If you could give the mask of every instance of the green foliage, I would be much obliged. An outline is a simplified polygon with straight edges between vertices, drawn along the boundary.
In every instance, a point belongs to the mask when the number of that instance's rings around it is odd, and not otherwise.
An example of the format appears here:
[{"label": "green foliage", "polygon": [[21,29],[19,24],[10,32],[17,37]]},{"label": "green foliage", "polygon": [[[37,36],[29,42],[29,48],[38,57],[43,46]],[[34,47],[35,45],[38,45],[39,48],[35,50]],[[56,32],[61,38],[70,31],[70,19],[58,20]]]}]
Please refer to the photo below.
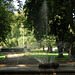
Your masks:
[{"label": "green foliage", "polygon": [[[14,14],[8,10],[9,9],[9,5],[8,4],[10,4],[12,6],[10,3],[11,1],[8,1],[8,0],[6,1],[6,0],[2,0],[0,1],[0,33],[1,35],[0,35],[0,43],[1,41],[5,41],[5,39],[7,35],[10,31],[11,30],[10,24],[12,22],[12,15]],[[7,4],[7,3],[9,3]]]},{"label": "green foliage", "polygon": [[[75,13],[75,11],[73,11],[75,8],[74,7],[74,3],[73,2],[75,2],[74,0],[70,1],[69,0],[67,1],[62,0],[62,2],[59,0],[47,0],[48,10],[47,14],[48,16],[48,24],[49,22],[48,27],[48,35],[53,34],[58,37],[58,40],[61,41],[67,41],[71,40],[71,35],[69,34],[71,34],[70,30],[72,27],[73,31],[75,29],[73,28],[75,25],[73,25],[73,17],[72,13]],[[42,20],[38,19],[42,17],[40,15],[41,13],[43,18],[43,15],[40,11],[43,4],[44,0],[33,0],[35,1],[31,0],[30,1],[26,3],[24,7],[25,9],[25,16],[27,17],[27,21],[24,22],[27,23],[26,26],[29,30],[30,29],[34,28],[34,34],[37,40],[39,40],[43,38],[44,38],[45,34],[45,25],[47,25],[42,23],[41,24]],[[67,36],[67,39],[69,40],[66,40],[65,36]],[[69,26],[70,23],[70,29],[68,28]],[[71,4],[73,3],[73,5]]]},{"label": "green foliage", "polygon": [[[11,29],[12,27],[10,36],[13,38],[18,38],[20,36],[20,32],[18,27],[19,26],[15,24],[17,23],[13,23],[13,25],[11,25]],[[15,35],[16,35],[16,36],[15,37]]]},{"label": "green foliage", "polygon": [[18,39],[14,38],[11,40],[10,47],[14,47],[17,46],[17,40]]},{"label": "green foliage", "polygon": [[[24,7],[25,7],[25,14],[27,18],[27,21],[23,22],[25,23],[23,24],[28,23],[24,26],[27,28],[31,30],[34,29],[34,35],[37,40],[39,40],[44,37],[45,37],[44,34],[46,34],[46,30],[45,32],[46,28],[46,24],[45,20],[47,20],[46,16],[47,17],[46,11],[45,11],[39,8],[43,7],[42,6],[43,2],[43,0],[37,0],[39,1],[33,0],[35,1],[31,0],[29,2],[28,1]],[[41,12],[42,10],[43,14]],[[44,18],[44,16],[45,16],[45,17]]]},{"label": "green foliage", "polygon": [[44,59],[46,60],[48,57],[49,59],[53,57],[54,58],[55,56],[55,59],[54,60],[59,62],[63,62],[64,60],[64,62],[68,60],[68,53],[63,53],[64,57],[65,58],[57,58],[58,54],[59,53],[44,53],[40,52],[40,49],[39,51],[35,50],[37,51],[32,51],[32,52],[24,56],[26,56],[32,58],[36,57],[39,58],[40,61],[42,57]]},{"label": "green foliage", "polygon": [[4,10],[2,11],[0,12],[2,12],[0,16],[0,35],[1,33],[0,37],[0,41],[5,40],[5,38],[10,31],[11,27],[10,28],[10,24],[9,20],[10,22],[10,17],[8,11]]},{"label": "green foliage", "polygon": [[[33,42],[37,40],[34,38],[33,31],[30,31],[26,28],[24,28],[22,27],[23,23],[23,20],[25,20],[23,11],[22,13],[18,14],[18,13],[13,15],[12,18],[13,18],[13,22],[10,24],[11,30],[7,36],[7,39],[6,37],[5,42],[1,42],[0,44],[4,47],[7,48],[5,47],[10,47],[8,48],[13,47],[21,46],[22,48],[23,44],[23,32],[24,34],[24,42],[28,42],[27,43],[28,48],[31,44],[31,42]],[[23,26],[25,27],[25,25]]]},{"label": "green foliage", "polygon": [[[18,44],[19,46],[23,46],[23,36],[22,36],[18,38]],[[24,41],[27,42],[27,37],[24,37]]]},{"label": "green foliage", "polygon": [[2,48],[7,48],[16,47],[17,46],[17,42],[16,38],[12,38],[14,39],[6,39],[5,42],[1,42],[1,45],[4,47]]},{"label": "green foliage", "polygon": [[2,61],[5,57],[5,55],[4,54],[0,52],[0,62],[2,62]]},{"label": "green foliage", "polygon": [[[46,37],[49,36],[52,34],[56,36],[56,42],[58,42],[62,41],[63,43],[68,42],[70,42],[70,46],[75,40],[74,38],[75,38],[74,34],[75,36],[75,26],[73,18],[74,19],[73,13],[75,16],[75,0],[60,0],[62,1],[58,0],[31,0],[27,2],[24,7],[25,9],[25,15],[27,19],[25,22],[26,24],[27,22],[26,27],[31,30],[34,29],[34,35],[36,39],[40,41],[40,45],[41,44],[41,40],[44,39],[46,39],[44,40],[48,42],[44,44],[47,44],[48,46],[52,44],[49,43],[53,43],[49,40],[51,39]],[[43,8],[42,7],[44,2],[46,2],[47,6],[45,5],[47,7]],[[59,52],[63,52],[63,49],[59,49],[59,46],[58,48]],[[44,11],[48,6],[47,12],[45,11]],[[43,13],[41,12],[42,10],[43,12]],[[47,30],[46,28],[47,26]]]}]

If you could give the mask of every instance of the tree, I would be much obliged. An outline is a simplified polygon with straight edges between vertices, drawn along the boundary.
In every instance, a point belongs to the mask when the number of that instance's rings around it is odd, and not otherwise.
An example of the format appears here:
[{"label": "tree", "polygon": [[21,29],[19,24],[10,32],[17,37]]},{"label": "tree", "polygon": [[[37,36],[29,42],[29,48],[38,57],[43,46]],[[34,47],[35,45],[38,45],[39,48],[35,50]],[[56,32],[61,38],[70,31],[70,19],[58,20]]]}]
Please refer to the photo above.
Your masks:
[{"label": "tree", "polygon": [[[23,30],[21,26],[23,22],[24,18],[24,16],[23,11],[19,14],[17,13],[12,15],[12,19],[13,19],[12,23],[10,24],[11,30],[8,34],[5,40],[6,46],[9,47],[14,47],[19,46],[19,42],[18,39],[22,36],[23,36],[22,30],[23,32]],[[21,27],[21,31],[20,29]],[[22,33],[22,34],[21,35],[21,33]],[[14,40],[13,41],[13,39],[14,39]],[[21,40],[21,42],[22,42],[22,41]]]},{"label": "tree", "polygon": [[[57,43],[61,43],[61,47],[59,44],[58,46],[59,54],[59,58],[60,56],[63,57],[63,53],[62,55],[63,51],[63,46],[64,42],[69,42],[70,43],[70,47],[71,46],[74,40],[73,36],[74,38],[74,34],[70,31],[72,29],[73,30],[72,26],[73,27],[74,27],[73,22],[73,15],[72,15],[74,12],[73,13],[74,7],[73,5],[75,4],[73,4],[74,0],[69,1],[71,0],[64,1],[66,0],[59,1],[61,0],[53,1],[55,0],[50,0],[53,2],[52,5],[52,9],[50,8],[51,13],[50,16],[52,15],[52,17],[48,19],[52,20],[52,21],[50,24],[51,31],[49,32],[53,34],[58,37],[57,38],[57,40],[56,38],[57,42]],[[70,24],[70,28],[69,26]]]},{"label": "tree", "polygon": [[[46,10],[46,8],[43,8],[44,10],[42,10],[43,0],[39,0],[37,1],[37,0],[30,0],[29,2],[27,2],[27,4],[24,7],[25,8],[25,14],[27,16],[27,21],[25,22],[26,24],[25,27],[26,27],[31,30],[34,29],[34,35],[35,35],[35,37],[37,40],[41,40],[41,38],[43,38],[45,33],[46,34],[46,31],[45,30],[46,30],[46,21],[45,20],[47,20],[45,17],[47,17],[47,14],[45,10]],[[36,14],[38,14],[36,15]],[[26,8],[27,8],[27,9]],[[45,17],[44,17],[45,16]],[[27,23],[26,23],[27,22]]]},{"label": "tree", "polygon": [[[10,4],[11,0],[10,1],[9,0],[7,1],[6,0],[2,0],[0,1],[0,33],[1,35],[0,35],[0,43],[1,41],[4,41],[7,35],[10,31],[11,30],[10,24],[12,20],[12,18],[11,17],[13,13],[7,9],[9,9],[9,5],[13,6]],[[8,4],[9,4],[9,5]]]},{"label": "tree", "polygon": [[[46,15],[48,19],[47,21],[48,25],[47,23],[48,27],[48,35],[54,34],[57,38],[56,39],[57,44],[59,42],[61,42],[61,46],[62,44],[63,46],[64,42],[68,42],[70,43],[70,47],[71,46],[74,40],[75,39],[71,39],[72,37],[74,38],[73,30],[75,32],[73,28],[74,26],[75,28],[75,25],[73,25],[73,13],[75,13],[75,9],[74,5],[75,7],[74,3],[75,1],[73,0],[61,0],[63,1],[57,0],[47,0],[48,10],[47,15]],[[27,17],[27,24],[29,25],[25,26],[29,29],[35,28],[34,29],[34,34],[37,40],[39,40],[39,38],[42,39],[40,38],[44,38],[45,35],[46,37],[46,31],[45,33],[46,29],[46,22],[43,21],[44,22],[45,23],[41,23],[42,21],[43,20],[38,19],[40,18],[40,14],[41,14],[40,10],[43,5],[44,0],[29,0],[24,7],[25,9],[25,13]],[[58,46],[59,54],[59,58],[60,56],[63,57],[63,47],[60,48],[59,44]],[[44,16],[43,14],[42,17]],[[46,20],[45,18],[44,20]],[[69,26],[70,24],[70,28]],[[72,33],[71,31],[72,29]]]}]

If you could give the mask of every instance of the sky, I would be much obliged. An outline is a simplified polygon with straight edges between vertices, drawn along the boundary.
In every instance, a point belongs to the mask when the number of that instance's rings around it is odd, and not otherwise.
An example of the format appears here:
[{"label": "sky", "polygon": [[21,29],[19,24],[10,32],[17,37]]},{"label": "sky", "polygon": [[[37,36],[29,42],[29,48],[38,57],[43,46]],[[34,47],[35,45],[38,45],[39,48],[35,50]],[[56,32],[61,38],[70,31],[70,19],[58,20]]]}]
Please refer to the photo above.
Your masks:
[{"label": "sky", "polygon": [[[17,0],[13,0],[13,3],[16,9],[20,8],[16,5],[18,5]],[[26,0],[19,0],[22,1],[23,6]]]},{"label": "sky", "polygon": [[[13,3],[16,9],[20,8],[18,6],[17,0],[13,0],[14,2]],[[22,1],[23,6],[26,0],[19,0]],[[75,17],[75,14],[73,12],[73,17]],[[13,12],[16,13],[16,11]],[[28,1],[29,0],[27,0],[27,1]]]}]

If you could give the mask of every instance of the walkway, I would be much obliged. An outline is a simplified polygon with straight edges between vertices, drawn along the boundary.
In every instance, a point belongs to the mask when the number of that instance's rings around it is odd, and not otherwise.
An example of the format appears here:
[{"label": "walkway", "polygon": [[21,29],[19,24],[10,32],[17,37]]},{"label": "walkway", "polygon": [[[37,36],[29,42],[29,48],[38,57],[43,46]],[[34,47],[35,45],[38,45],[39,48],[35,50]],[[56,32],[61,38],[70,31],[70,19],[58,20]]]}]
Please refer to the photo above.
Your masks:
[{"label": "walkway", "polygon": [[39,63],[36,59],[31,57],[25,56],[24,55],[26,54],[22,53],[10,52],[3,52],[3,54],[7,57],[4,59],[3,60],[0,64],[15,64],[13,65],[18,64],[34,64],[34,65]]}]

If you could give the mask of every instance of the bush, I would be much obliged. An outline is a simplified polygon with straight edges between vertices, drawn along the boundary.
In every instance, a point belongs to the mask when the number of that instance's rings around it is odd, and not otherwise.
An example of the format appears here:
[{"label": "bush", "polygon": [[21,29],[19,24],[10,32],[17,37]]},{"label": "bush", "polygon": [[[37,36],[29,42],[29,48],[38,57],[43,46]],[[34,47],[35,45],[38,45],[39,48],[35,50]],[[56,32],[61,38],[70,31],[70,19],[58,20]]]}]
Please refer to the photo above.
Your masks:
[{"label": "bush", "polygon": [[2,47],[1,52],[14,52],[12,51],[17,52],[23,52],[24,50],[24,48],[3,48]]},{"label": "bush", "polygon": [[[23,46],[23,36],[21,36],[20,38],[19,36],[18,43],[19,46]],[[24,42],[27,42],[27,37],[24,37]]]}]

